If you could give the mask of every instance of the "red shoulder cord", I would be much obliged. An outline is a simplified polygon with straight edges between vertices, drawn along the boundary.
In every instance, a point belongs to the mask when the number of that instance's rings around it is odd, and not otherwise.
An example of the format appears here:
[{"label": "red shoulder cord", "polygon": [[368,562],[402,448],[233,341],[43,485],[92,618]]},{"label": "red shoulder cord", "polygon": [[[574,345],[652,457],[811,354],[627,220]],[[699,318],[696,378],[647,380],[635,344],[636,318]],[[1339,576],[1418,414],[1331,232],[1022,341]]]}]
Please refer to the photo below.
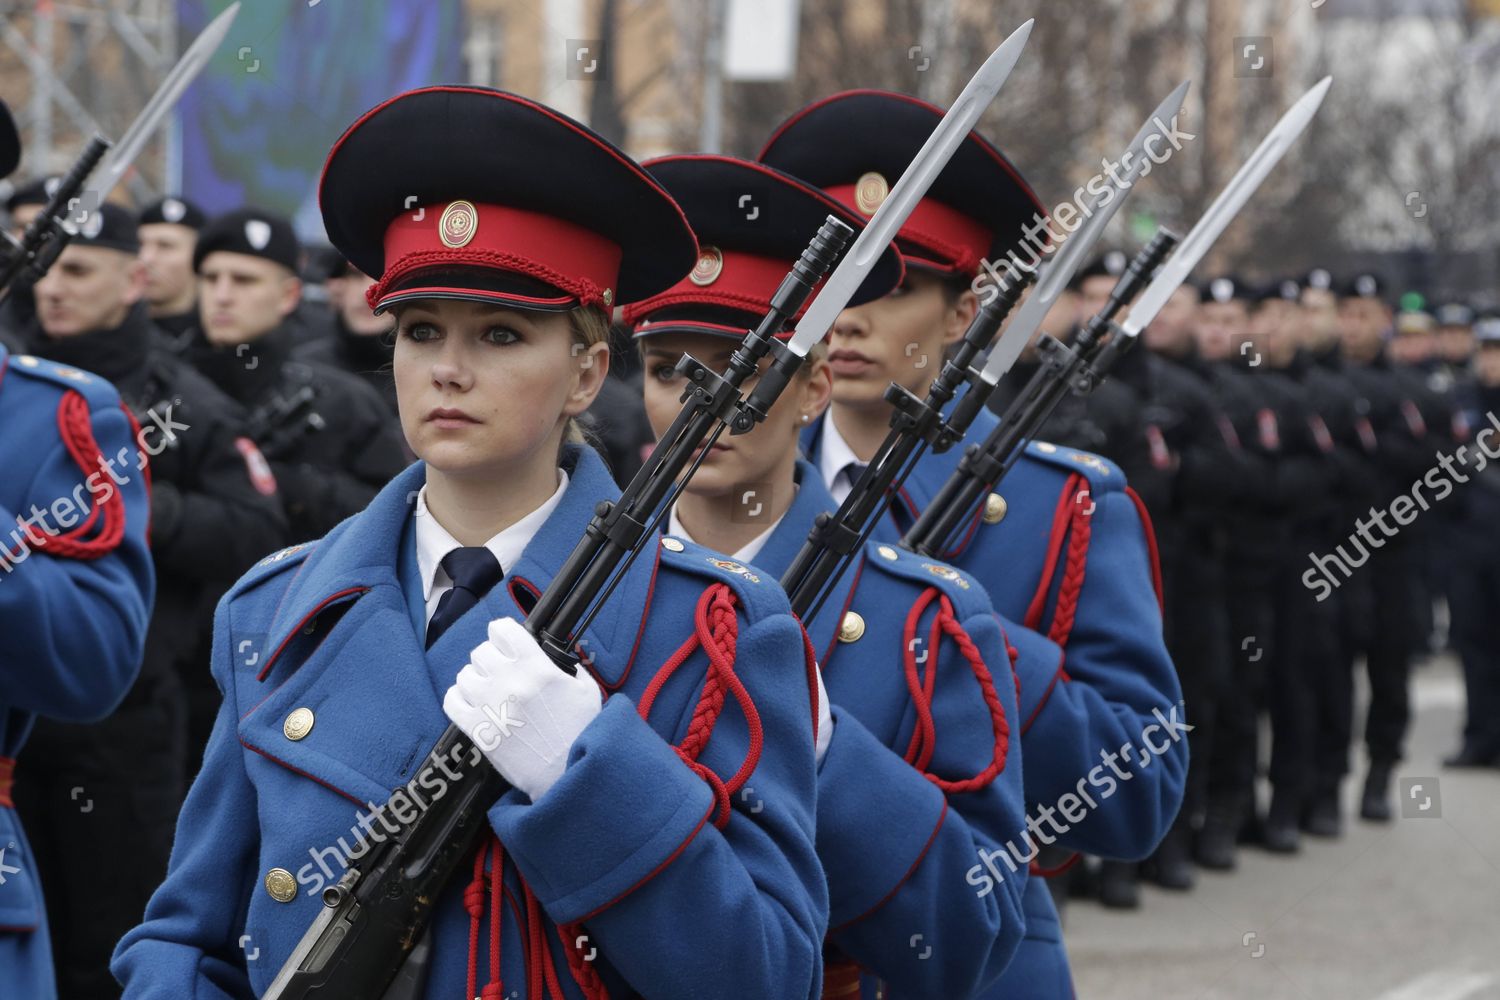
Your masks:
[{"label": "red shoulder cord", "polygon": [[[758,764],[763,746],[763,734],[758,712],[734,669],[738,624],[735,610],[736,598],[727,584],[717,583],[703,591],[696,608],[694,632],[663,665],[647,687],[638,705],[640,716],[647,720],[655,699],[668,680],[701,646],[709,656],[709,668],[688,731],[675,751],[712,789],[717,805],[713,824],[721,830],[730,818],[730,797],[744,785]],[[726,781],[697,759],[706,747],[721,713],[727,693],[732,693],[747,721],[750,743],[744,760],[733,777]]]},{"label": "red shoulder cord", "polygon": [[[764,737],[757,709],[734,670],[738,625],[734,592],[720,582],[704,590],[696,607],[694,633],[676,650],[649,683],[637,707],[644,720],[665,683],[701,647],[708,653],[709,669],[687,733],[675,752],[711,787],[716,803],[714,825],[721,829],[729,820],[731,796],[748,781],[760,759]],[[493,836],[476,851],[473,880],[465,891],[465,905],[471,920],[467,996],[490,1000],[504,1000],[500,971],[500,922],[504,856],[499,840]],[[732,692],[747,720],[751,743],[740,769],[726,782],[699,759],[723,710],[726,696]],[[541,1000],[545,996],[565,1000],[546,942],[542,910],[531,888],[521,879],[526,905],[525,928],[522,937],[527,953],[528,1000]],[[573,923],[556,927],[574,981],[588,1000],[608,1000],[608,991],[594,965],[580,953],[581,924]],[[479,935],[488,883],[491,914],[490,941],[490,982],[476,995]],[[487,879],[484,866],[488,854],[491,872]]]},{"label": "red shoulder cord", "polygon": [[[97,559],[112,552],[123,540],[126,522],[124,501],[112,478],[105,478],[97,492],[90,490],[98,499],[87,518],[71,529],[56,534],[26,530],[26,538],[39,550],[45,550],[56,556],[78,559]],[[79,392],[68,390],[59,402],[57,419],[60,436],[72,459],[86,477],[97,473],[107,477],[106,462],[92,433],[92,414],[87,401]],[[138,433],[138,425],[127,409],[126,414],[133,432]],[[100,527],[91,539],[82,537],[94,529],[97,522]]]},{"label": "red shoulder cord", "polygon": [[[501,972],[501,957],[505,856],[503,844],[492,835],[481,843],[475,854],[472,880],[465,890],[464,905],[470,917],[469,958],[465,997],[476,997],[480,1000],[504,1000],[505,995]],[[523,891],[525,914],[518,913],[525,958],[528,1000],[566,1000],[546,939],[545,916],[533,891],[517,873]],[[579,953],[580,924],[556,927],[574,981],[587,1000],[608,1000],[608,992],[594,966]],[[490,917],[489,952],[489,979],[482,991],[477,993],[479,941],[487,903]]]},{"label": "red shoulder cord", "polygon": [[[1071,530],[1067,558],[1048,637],[1060,646],[1065,646],[1073,628],[1079,597],[1084,580],[1094,505],[1084,481],[1084,487],[1072,493]],[[1073,485],[1074,481],[1083,481],[1082,477],[1075,475],[1069,485]]]},{"label": "red shoulder cord", "polygon": [[[934,586],[924,591],[908,613],[904,631],[906,680],[918,716],[905,756],[906,760],[946,794],[969,792],[986,787],[1003,769],[1008,753],[1009,726],[990,671],[973,641],[957,620],[950,601]],[[937,673],[938,649],[945,633],[957,645],[979,684],[989,710],[994,741],[991,762],[974,777],[956,781],[943,779],[926,770],[935,749],[936,733],[931,707]],[[920,669],[915,648],[917,627],[923,614],[934,599],[939,599],[939,609],[933,619],[926,654],[923,658],[925,673]],[[1016,653],[1008,646],[1007,653],[1013,659]]]}]

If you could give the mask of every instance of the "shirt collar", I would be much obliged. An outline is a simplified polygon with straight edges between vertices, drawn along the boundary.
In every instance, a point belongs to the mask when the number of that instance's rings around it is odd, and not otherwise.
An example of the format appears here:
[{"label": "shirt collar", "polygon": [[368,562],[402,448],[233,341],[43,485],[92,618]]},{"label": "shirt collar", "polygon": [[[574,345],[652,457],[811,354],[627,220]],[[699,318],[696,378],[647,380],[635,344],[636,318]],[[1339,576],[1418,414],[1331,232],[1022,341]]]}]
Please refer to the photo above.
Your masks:
[{"label": "shirt collar", "polygon": [[[736,562],[747,563],[753,562],[785,515],[780,518],[734,553],[728,555]],[[674,504],[668,515],[668,533],[691,541],[695,541],[679,520]]]},{"label": "shirt collar", "polygon": [[822,436],[819,448],[819,471],[826,486],[832,487],[837,476],[851,464],[862,464],[836,427],[831,409],[823,419],[821,432]]},{"label": "shirt collar", "polygon": [[[418,565],[422,580],[424,600],[430,600],[435,585],[452,583],[442,566],[441,561],[449,552],[462,547],[428,510],[425,499],[426,483],[418,491],[415,512],[415,535]],[[485,545],[495,556],[503,571],[507,572],[519,560],[527,545],[561,501],[570,481],[566,470],[558,469],[560,483],[553,495],[536,509],[489,539]]]}]

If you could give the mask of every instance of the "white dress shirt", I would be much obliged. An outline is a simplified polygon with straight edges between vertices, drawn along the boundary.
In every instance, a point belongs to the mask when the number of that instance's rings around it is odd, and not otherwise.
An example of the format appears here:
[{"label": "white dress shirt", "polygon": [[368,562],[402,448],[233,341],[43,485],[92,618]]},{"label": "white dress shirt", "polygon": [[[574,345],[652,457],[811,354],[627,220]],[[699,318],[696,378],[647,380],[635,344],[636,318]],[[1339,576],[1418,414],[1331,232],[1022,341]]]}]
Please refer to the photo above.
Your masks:
[{"label": "white dress shirt", "polygon": [[[425,483],[417,495],[415,514],[415,536],[418,564],[424,590],[426,620],[430,622],[441,596],[452,588],[452,581],[440,562],[449,552],[462,547],[428,510],[425,499],[426,489]],[[503,571],[508,571],[521,556],[525,548],[559,503],[570,481],[566,471],[558,469],[560,483],[553,495],[536,509],[489,539],[485,545],[495,556]]]},{"label": "white dress shirt", "polygon": [[841,504],[851,491],[858,477],[851,467],[866,464],[855,455],[846,441],[836,428],[831,411],[823,419],[819,451],[819,471],[835,502]]},{"label": "white dress shirt", "polygon": [[[752,562],[782,519],[777,520],[736,552],[728,554],[732,560],[742,563]],[[692,541],[696,541],[680,522],[674,505],[668,515],[668,533]]]}]

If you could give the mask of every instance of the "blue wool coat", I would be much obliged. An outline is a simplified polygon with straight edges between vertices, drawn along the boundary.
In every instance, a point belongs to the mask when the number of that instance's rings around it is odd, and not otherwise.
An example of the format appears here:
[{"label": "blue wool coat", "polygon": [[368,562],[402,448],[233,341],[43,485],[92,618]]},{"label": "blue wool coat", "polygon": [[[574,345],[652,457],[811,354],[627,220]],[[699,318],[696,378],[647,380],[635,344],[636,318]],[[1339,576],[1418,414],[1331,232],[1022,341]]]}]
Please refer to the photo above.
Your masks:
[{"label": "blue wool coat", "polygon": [[[1041,832],[1016,841],[1011,858],[1027,858],[1049,838],[1071,850],[1130,860],[1149,856],[1176,816],[1184,792],[1188,753],[1179,681],[1162,637],[1158,573],[1150,524],[1116,466],[1098,456],[1033,442],[999,488],[1007,509],[999,523],[987,523],[976,509],[957,546],[943,557],[980,581],[1000,614],[1033,628],[1011,635],[1017,649],[1026,800]],[[981,996],[1068,997],[1072,992],[1056,910],[1041,879],[1032,879],[1025,899],[1027,937],[999,984]],[[924,454],[873,536],[895,542],[933,498],[961,459],[962,445],[943,454]],[[1009,875],[1009,866],[998,857],[972,874],[980,892],[988,879]],[[971,428],[970,441],[984,440],[998,419],[984,410]],[[821,421],[804,432],[804,445],[816,463]]]},{"label": "blue wool coat", "polygon": [[[488,814],[506,852],[502,994],[527,995],[521,874],[541,904],[550,956],[568,997],[578,996],[555,925],[581,921],[585,932],[573,941],[616,997],[817,996],[828,901],[814,847],[813,702],[802,634],[775,582],[692,545],[666,539],[648,547],[579,643],[608,699],[577,739],[563,777],[536,803],[511,789]],[[316,892],[342,869],[334,856],[341,843],[354,848],[356,814],[411,780],[445,725],[440,700],[494,617],[522,617],[517,600],[546,585],[579,539],[597,501],[618,495],[602,463],[590,450],[568,447],[563,459],[572,479],[559,505],[500,583],[424,652],[411,510],[426,469],[417,462],[322,540],[271,556],[243,577],[217,607],[212,669],[226,696],[200,772],[182,812],[168,876],[147,907],[144,923],[121,940],[112,965],[130,998],[237,997],[265,989],[322,905]],[[737,674],[752,698],[764,738],[764,750],[720,830],[709,786],[671,748],[688,731],[708,660],[700,648],[662,688],[647,723],[636,710],[640,696],[662,665],[693,631],[695,607],[704,591],[722,582],[738,601]],[[439,899],[428,997],[462,996],[469,953],[463,876]],[[732,696],[700,760],[727,781],[746,758],[750,729]],[[298,891],[284,903],[267,891],[266,874],[276,867],[295,876]],[[489,918],[480,934],[479,984],[487,982]],[[298,709],[312,710],[310,732],[285,724]]]},{"label": "blue wool coat", "polygon": [[[883,979],[886,997],[967,997],[999,976],[1022,939],[1021,897],[1026,881],[1026,866],[981,897],[963,883],[981,850],[993,850],[1023,827],[1022,765],[1015,683],[1005,638],[1015,627],[998,621],[983,590],[972,578],[887,544],[871,542],[845,573],[808,629],[824,673],[835,723],[830,746],[818,772],[817,850],[829,880],[831,945],[864,968],[860,995],[873,999]],[[954,616],[973,641],[1001,703],[1008,734],[1003,770],[983,788],[945,793],[926,774],[957,782],[985,771],[994,757],[995,727],[975,670],[950,637],[933,648],[930,637],[937,605],[929,605],[920,617],[911,654],[925,676],[930,657],[937,673],[933,688],[934,754],[922,771],[904,759],[917,718],[906,675],[906,619],[920,597],[933,588],[951,602]],[[779,578],[793,561],[818,513],[837,508],[814,466],[801,462],[795,499],[754,560],[754,567]],[[850,616],[864,628],[856,639],[838,628]],[[831,983],[842,970],[830,962]]]},{"label": "blue wool coat", "polygon": [[[14,759],[38,714],[79,723],[102,719],[120,702],[138,673],[154,592],[154,572],[147,544],[148,498],[147,475],[133,426],[114,388],[97,376],[26,355],[11,355],[0,345],[0,488],[0,625],[6,640],[0,650],[0,758]],[[31,865],[30,850],[13,809],[0,804],[0,978],[6,996],[43,1000],[56,996],[40,886]],[[74,443],[88,457],[76,460],[60,433],[60,414],[76,414],[74,425],[84,430]],[[37,546],[17,524],[36,508],[48,510],[32,534],[51,538]],[[6,782],[0,777],[0,800],[9,800]]]}]

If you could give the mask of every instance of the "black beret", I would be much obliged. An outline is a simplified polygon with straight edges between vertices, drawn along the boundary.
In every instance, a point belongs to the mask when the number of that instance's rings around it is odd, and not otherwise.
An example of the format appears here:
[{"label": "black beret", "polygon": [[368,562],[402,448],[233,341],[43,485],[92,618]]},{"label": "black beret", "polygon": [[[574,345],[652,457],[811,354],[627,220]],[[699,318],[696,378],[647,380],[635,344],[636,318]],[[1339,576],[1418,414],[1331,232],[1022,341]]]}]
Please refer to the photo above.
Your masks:
[{"label": "black beret", "polygon": [[1069,283],[1069,288],[1075,290],[1081,289],[1083,282],[1089,278],[1098,277],[1118,278],[1123,275],[1129,263],[1129,259],[1123,251],[1111,250],[1097,256],[1075,274]]},{"label": "black beret", "polygon": [[52,175],[34,179],[15,188],[6,201],[6,212],[13,214],[17,208],[28,205],[46,205],[61,183],[61,176]]},{"label": "black beret", "polygon": [[552,109],[517,95],[487,87],[433,86],[403,93],[362,115],[331,148],[319,185],[319,202],[329,240],[360,270],[378,280],[366,294],[373,308],[382,309],[402,300],[440,296],[483,300],[536,310],[562,310],[580,305],[612,307],[615,302],[645,299],[673,285],[693,268],[698,246],[679,207],[634,160],[585,126]]},{"label": "black beret", "polygon": [[140,250],[135,219],[129,211],[113,203],[107,202],[96,209],[89,211],[83,222],[75,224],[77,232],[71,242],[78,245],[99,247],[134,254]]},{"label": "black beret", "polygon": [[1257,304],[1273,301],[1285,301],[1295,304],[1300,302],[1302,287],[1298,280],[1291,278],[1288,278],[1269,282],[1257,289],[1253,289],[1254,300]]},{"label": "black beret", "polygon": [[1384,283],[1380,276],[1366,272],[1354,275],[1341,286],[1338,293],[1340,298],[1368,298],[1383,299]]},{"label": "black beret", "polygon": [[1316,267],[1302,276],[1302,285],[1304,289],[1315,288],[1320,291],[1329,292],[1333,291],[1333,276],[1326,267]]},{"label": "black beret", "polygon": [[[682,329],[740,337],[765,314],[781,281],[830,214],[858,232],[867,221],[815,187],[763,164],[716,155],[680,155],[657,158],[642,164],[682,208],[700,243],[699,265],[674,286],[649,299],[625,305],[625,322],[637,325],[637,335]],[[853,306],[882,297],[900,285],[904,271],[899,252],[889,243],[849,303]]]},{"label": "black beret", "polygon": [[1474,325],[1474,331],[1477,344],[1489,346],[1500,346],[1500,313],[1494,312],[1490,312],[1477,318]]},{"label": "black beret", "polygon": [[201,230],[207,221],[207,216],[194,203],[171,195],[158,200],[145,208],[138,217],[138,225],[159,224],[172,224],[181,225],[196,230]]},{"label": "black beret", "polygon": [[1203,286],[1203,302],[1226,303],[1237,300],[1247,303],[1256,302],[1256,294],[1254,289],[1241,279],[1232,275],[1223,275],[1207,281]]},{"label": "black beret", "polygon": [[213,218],[200,229],[193,255],[193,269],[197,273],[208,254],[223,251],[259,257],[270,260],[294,272],[298,271],[300,247],[292,224],[284,217],[252,208],[245,208]]},{"label": "black beret", "polygon": [[1436,323],[1441,326],[1469,326],[1473,324],[1475,317],[1474,310],[1468,305],[1458,302],[1450,302],[1439,305],[1435,312]]},{"label": "black beret", "polygon": [[[799,110],[776,129],[757,159],[819,187],[871,217],[917,155],[945,113],[943,109],[909,95],[866,89],[841,92]],[[933,182],[896,240],[908,264],[951,273],[974,274],[984,258],[995,258],[1014,248],[1026,260],[1036,256],[1020,248],[1023,229],[1047,215],[1035,193],[999,149],[972,130]]]}]

